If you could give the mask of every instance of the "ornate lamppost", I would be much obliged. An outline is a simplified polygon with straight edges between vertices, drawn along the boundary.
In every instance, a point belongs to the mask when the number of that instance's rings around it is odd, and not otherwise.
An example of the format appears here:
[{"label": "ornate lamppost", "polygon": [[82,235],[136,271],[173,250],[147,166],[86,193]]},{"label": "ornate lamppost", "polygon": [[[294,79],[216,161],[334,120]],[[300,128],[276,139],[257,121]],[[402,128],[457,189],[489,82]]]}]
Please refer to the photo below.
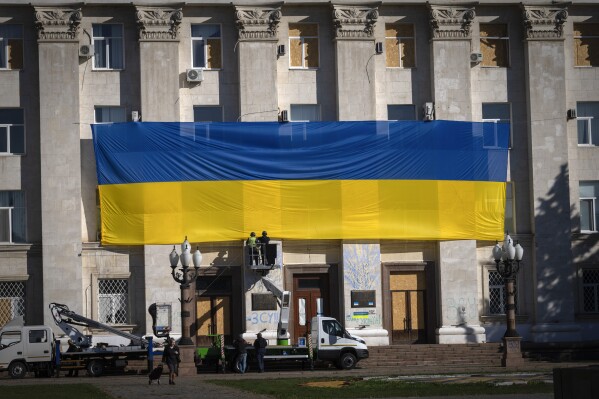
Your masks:
[{"label": "ornate lamppost", "polygon": [[[186,236],[184,241],[181,245],[181,255],[178,254],[174,246],[172,251],[169,256],[172,277],[176,282],[180,284],[181,296],[181,321],[182,335],[179,341],[179,346],[195,346],[194,338],[192,340],[192,328],[193,330],[193,336],[195,339],[195,320],[196,316],[195,311],[195,293],[192,287],[195,287],[195,280],[199,271],[202,259],[202,255],[198,247],[192,256],[190,242],[188,241]],[[189,268],[193,260],[194,269]],[[179,260],[182,266],[177,270]]]},{"label": "ornate lamppost", "polygon": [[516,329],[515,298],[514,284],[524,252],[522,246],[518,243],[514,244],[509,234],[507,234],[501,247],[498,242],[493,249],[493,255],[497,268],[497,272],[503,277],[507,299],[505,305],[506,320],[507,328],[503,338],[503,349],[502,366],[507,367],[522,363],[521,342],[521,338]]}]

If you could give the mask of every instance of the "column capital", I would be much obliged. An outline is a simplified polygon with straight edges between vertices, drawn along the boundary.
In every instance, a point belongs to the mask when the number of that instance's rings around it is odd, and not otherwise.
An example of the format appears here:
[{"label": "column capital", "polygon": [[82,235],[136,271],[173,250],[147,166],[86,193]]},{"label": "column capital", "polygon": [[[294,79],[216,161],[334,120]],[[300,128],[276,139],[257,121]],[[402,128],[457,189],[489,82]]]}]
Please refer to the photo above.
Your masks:
[{"label": "column capital", "polygon": [[374,39],[374,27],[379,17],[378,7],[362,6],[353,6],[333,5],[333,15],[334,36],[336,40]]},{"label": "column capital", "polygon": [[524,30],[525,32],[525,40],[564,40],[563,26],[567,19],[568,15],[566,7],[556,7],[528,6],[522,5]]},{"label": "column capital", "polygon": [[246,41],[250,40],[257,41],[271,40],[276,42],[277,36],[278,26],[282,16],[280,7],[273,8],[269,7],[251,7],[235,6],[235,22],[238,30],[239,40]]},{"label": "column capital", "polygon": [[38,42],[78,42],[78,32],[82,17],[81,9],[75,9],[64,7],[34,7],[35,15],[35,19],[34,24],[38,34]]},{"label": "column capital", "polygon": [[462,40],[471,38],[471,26],[475,16],[475,11],[473,7],[446,6],[434,5],[428,4],[430,18],[431,36],[432,40]]},{"label": "column capital", "polygon": [[179,41],[179,27],[183,18],[183,13],[181,8],[177,9],[162,7],[136,6],[136,22],[138,27],[139,37],[139,41]]}]

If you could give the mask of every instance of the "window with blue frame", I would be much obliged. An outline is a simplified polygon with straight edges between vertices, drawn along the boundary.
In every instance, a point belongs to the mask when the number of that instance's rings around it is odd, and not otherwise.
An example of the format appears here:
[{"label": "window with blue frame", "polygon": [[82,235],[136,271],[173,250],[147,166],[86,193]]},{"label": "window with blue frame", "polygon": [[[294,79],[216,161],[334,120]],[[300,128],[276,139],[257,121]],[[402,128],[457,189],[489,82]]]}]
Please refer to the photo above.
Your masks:
[{"label": "window with blue frame", "polygon": [[123,25],[119,24],[92,24],[94,52],[94,69],[116,70],[124,69],[124,52],[123,29]]}]

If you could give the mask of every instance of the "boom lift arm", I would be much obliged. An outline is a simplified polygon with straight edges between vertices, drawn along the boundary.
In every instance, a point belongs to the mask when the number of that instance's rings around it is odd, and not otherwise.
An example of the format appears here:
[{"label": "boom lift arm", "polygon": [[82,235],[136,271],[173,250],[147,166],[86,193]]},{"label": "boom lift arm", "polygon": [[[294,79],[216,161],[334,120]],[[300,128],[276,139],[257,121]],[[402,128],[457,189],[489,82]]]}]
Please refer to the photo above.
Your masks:
[{"label": "boom lift arm", "polygon": [[288,341],[287,334],[289,320],[289,313],[290,295],[290,291],[283,291],[278,288],[271,280],[263,276],[261,280],[264,286],[279,300],[281,309],[277,331],[277,341]]},{"label": "boom lift arm", "polygon": [[111,326],[101,323],[78,314],[70,310],[67,305],[55,303],[51,303],[49,307],[55,322],[69,337],[74,343],[83,348],[87,348],[92,345],[91,336],[83,335],[75,326],[80,326],[101,329],[128,339],[140,346],[144,347],[149,343],[146,339],[120,330]]}]

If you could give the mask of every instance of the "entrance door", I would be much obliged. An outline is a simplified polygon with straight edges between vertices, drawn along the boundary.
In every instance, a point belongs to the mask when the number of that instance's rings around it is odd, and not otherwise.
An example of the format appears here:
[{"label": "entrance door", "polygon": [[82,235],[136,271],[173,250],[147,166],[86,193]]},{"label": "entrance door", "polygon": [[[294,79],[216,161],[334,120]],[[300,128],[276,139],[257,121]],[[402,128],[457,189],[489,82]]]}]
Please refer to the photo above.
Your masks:
[{"label": "entrance door", "polygon": [[293,277],[294,282],[293,299],[294,326],[292,342],[297,343],[299,337],[305,337],[310,330],[310,324],[312,317],[317,316],[317,303],[318,299],[322,299],[323,305],[322,311],[324,315],[329,315],[328,278],[328,274],[300,274]]},{"label": "entrance door", "polygon": [[231,342],[230,321],[231,314],[230,303],[230,296],[203,296],[198,298],[197,303],[197,344],[201,346],[211,345],[214,334],[215,335],[225,334],[225,343]]},{"label": "entrance door", "polygon": [[399,272],[390,274],[391,301],[392,317],[392,341],[394,344],[403,343],[426,343],[426,284],[424,272]]}]

